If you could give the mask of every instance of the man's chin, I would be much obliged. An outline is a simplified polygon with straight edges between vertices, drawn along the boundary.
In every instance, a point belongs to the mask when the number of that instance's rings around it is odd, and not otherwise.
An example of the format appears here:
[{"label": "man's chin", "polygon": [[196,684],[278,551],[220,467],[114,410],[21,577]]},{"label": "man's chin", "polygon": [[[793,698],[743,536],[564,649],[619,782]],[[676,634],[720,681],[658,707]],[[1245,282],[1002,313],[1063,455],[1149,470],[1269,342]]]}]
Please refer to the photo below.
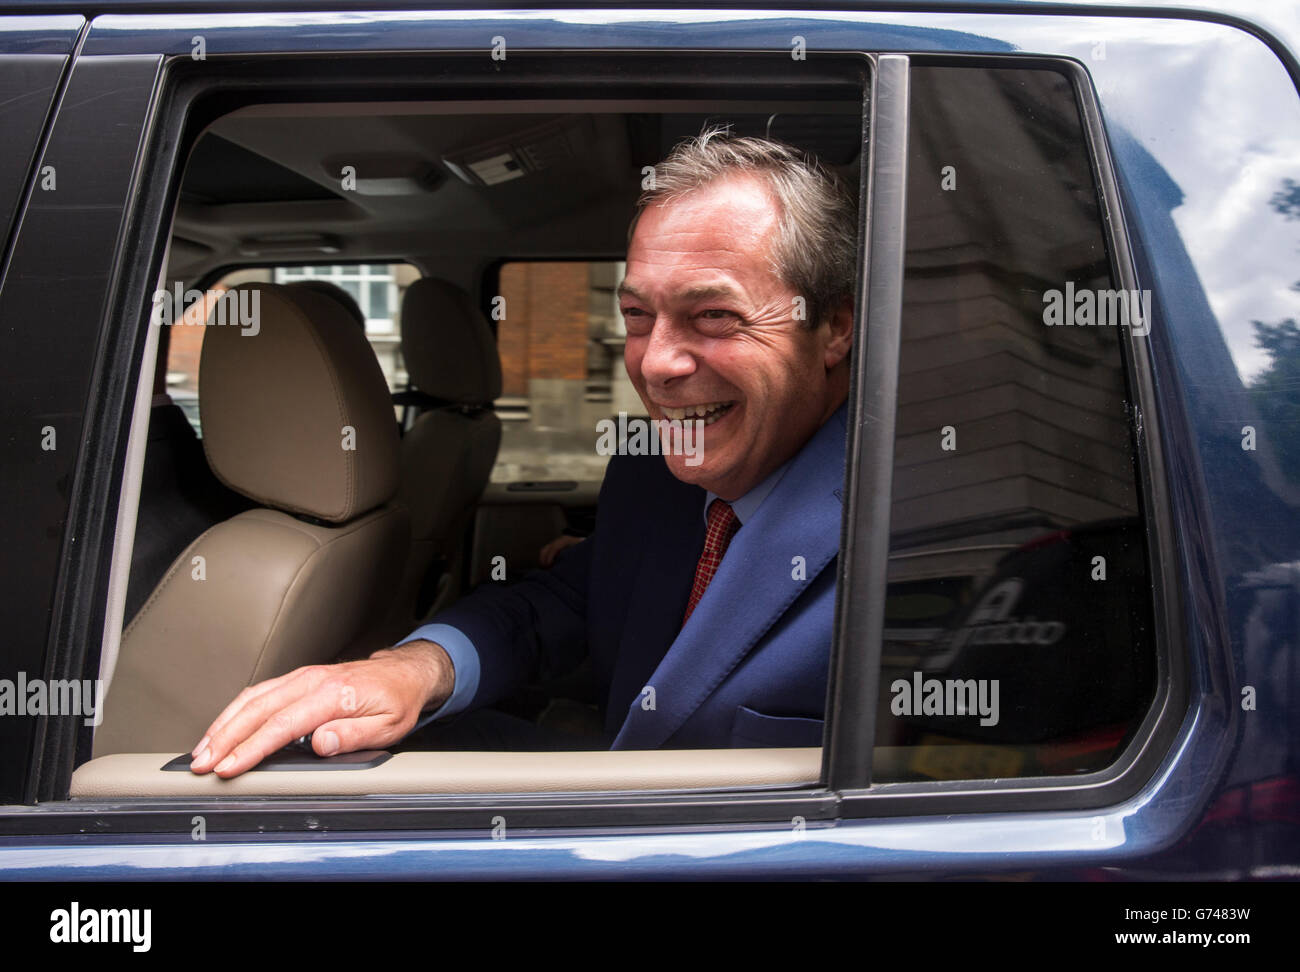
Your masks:
[{"label": "man's chin", "polygon": [[737,440],[731,425],[735,418],[729,415],[709,425],[689,429],[690,434],[663,444],[664,458],[671,473],[682,482],[699,486],[720,495],[737,473]]},{"label": "man's chin", "polygon": [[719,463],[690,456],[672,454],[664,457],[669,470],[674,477],[685,483],[699,486],[709,491],[718,492],[717,487],[723,485],[723,477],[719,474]]}]

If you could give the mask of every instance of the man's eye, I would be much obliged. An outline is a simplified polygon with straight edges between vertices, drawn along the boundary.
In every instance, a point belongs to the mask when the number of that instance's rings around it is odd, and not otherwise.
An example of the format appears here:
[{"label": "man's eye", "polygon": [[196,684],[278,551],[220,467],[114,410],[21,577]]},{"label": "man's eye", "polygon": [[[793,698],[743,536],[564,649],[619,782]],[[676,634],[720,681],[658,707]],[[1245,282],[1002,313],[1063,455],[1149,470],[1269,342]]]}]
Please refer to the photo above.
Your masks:
[{"label": "man's eye", "polygon": [[626,328],[630,331],[638,332],[647,329],[651,322],[651,316],[641,308],[631,307],[621,308]]},{"label": "man's eye", "polygon": [[699,317],[702,321],[711,326],[716,326],[721,324],[738,323],[743,323],[739,315],[733,311],[719,308],[712,308],[700,312]]}]

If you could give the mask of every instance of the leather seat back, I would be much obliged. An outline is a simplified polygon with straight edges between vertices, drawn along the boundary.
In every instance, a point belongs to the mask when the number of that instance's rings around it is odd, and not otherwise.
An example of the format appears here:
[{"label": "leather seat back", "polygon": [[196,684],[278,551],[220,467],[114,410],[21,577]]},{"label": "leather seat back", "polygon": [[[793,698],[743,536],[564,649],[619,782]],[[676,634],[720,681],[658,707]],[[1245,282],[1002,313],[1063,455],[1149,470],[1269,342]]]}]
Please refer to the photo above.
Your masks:
[{"label": "leather seat back", "polygon": [[208,324],[201,357],[199,390],[204,446],[210,466],[219,480],[260,505],[208,529],[177,558],[126,631],[93,753],[186,751],[242,688],[306,664],[328,662],[374,627],[386,612],[409,547],[409,516],[395,499],[399,472],[399,444],[386,383],[365,335],[333,299],[306,290],[256,282],[235,288],[228,299],[246,301],[256,312],[257,329]]},{"label": "leather seat back", "polygon": [[422,620],[431,603],[419,603],[422,584],[435,558],[456,559],[471,515],[488,482],[500,444],[501,424],[491,405],[501,395],[502,375],[496,340],[486,320],[463,290],[445,281],[425,277],[411,285],[404,296],[401,319],[403,357],[412,384],[430,405],[406,432],[401,443],[402,480],[399,495],[412,517],[412,549],[394,607],[396,629]]}]

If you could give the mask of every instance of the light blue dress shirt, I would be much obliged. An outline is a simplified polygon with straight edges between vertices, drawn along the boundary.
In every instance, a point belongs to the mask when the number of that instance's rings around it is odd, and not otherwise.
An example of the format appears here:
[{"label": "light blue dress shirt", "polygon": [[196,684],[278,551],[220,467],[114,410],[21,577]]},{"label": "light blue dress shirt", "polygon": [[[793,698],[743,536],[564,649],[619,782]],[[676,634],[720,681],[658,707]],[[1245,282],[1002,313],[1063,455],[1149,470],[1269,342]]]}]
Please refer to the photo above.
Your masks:
[{"label": "light blue dress shirt", "polygon": [[[480,660],[476,649],[471,640],[459,629],[445,624],[431,623],[420,627],[397,645],[419,640],[427,640],[441,645],[448,654],[454,668],[454,686],[452,694],[441,707],[421,717],[414,729],[420,728],[437,719],[448,717],[464,710],[474,697],[480,681]],[[763,502],[776,486],[789,465],[787,461],[751,490],[730,504],[739,521],[742,525],[756,513]],[[707,511],[713,500],[718,498],[716,494],[707,491],[702,515],[707,525]]]},{"label": "light blue dress shirt", "polygon": [[[741,497],[729,503],[738,520],[742,525],[756,513],[762,503],[775,487],[791,463],[788,461],[778,468],[764,480]],[[719,497],[714,492],[707,492],[703,512],[706,525],[709,506]]]}]

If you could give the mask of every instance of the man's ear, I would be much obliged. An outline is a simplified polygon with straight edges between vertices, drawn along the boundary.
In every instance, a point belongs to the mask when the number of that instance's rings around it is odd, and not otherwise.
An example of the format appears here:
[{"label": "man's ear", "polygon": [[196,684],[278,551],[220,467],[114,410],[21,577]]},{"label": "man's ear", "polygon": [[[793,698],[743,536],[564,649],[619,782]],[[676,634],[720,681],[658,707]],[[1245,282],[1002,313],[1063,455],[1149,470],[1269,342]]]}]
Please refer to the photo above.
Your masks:
[{"label": "man's ear", "polygon": [[854,308],[852,298],[846,297],[835,309],[829,317],[829,335],[824,352],[824,364],[828,371],[840,364],[847,355],[852,343]]}]

